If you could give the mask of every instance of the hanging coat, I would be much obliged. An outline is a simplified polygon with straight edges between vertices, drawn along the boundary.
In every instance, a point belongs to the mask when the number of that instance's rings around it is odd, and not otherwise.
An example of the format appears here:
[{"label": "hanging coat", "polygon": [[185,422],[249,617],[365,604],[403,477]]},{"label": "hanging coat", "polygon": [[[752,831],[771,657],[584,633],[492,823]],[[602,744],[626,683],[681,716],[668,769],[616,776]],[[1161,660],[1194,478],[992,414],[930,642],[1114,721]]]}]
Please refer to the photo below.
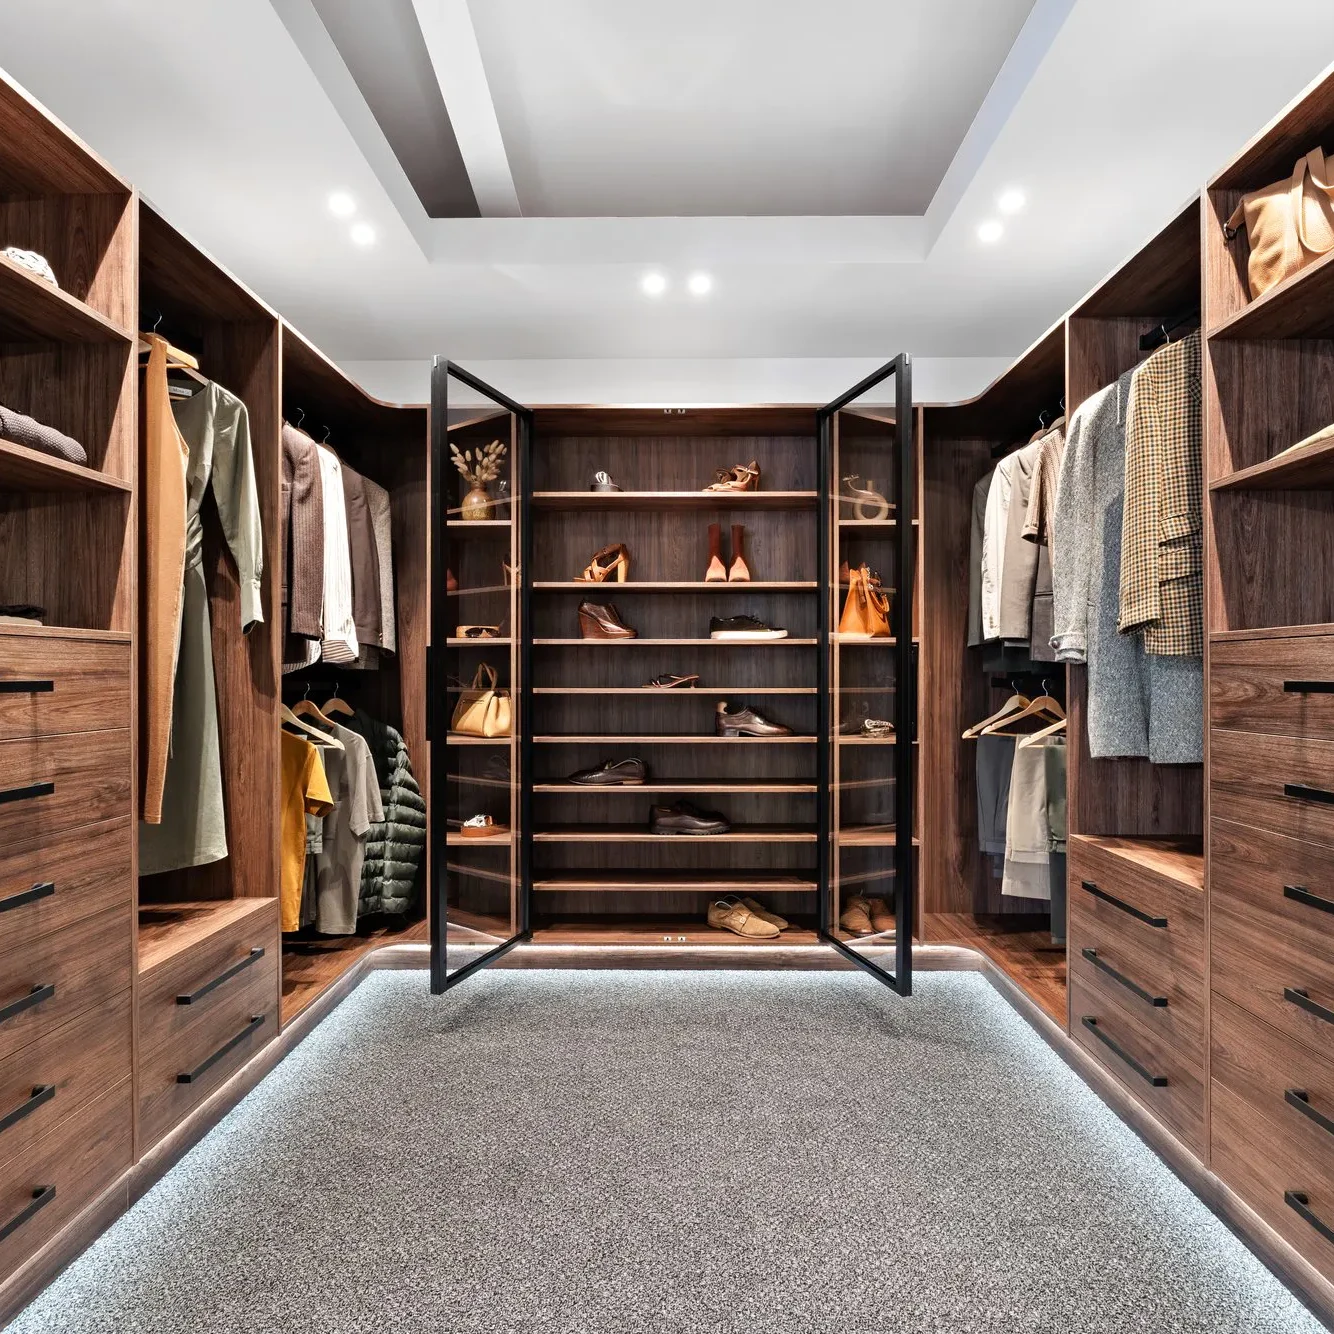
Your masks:
[{"label": "hanging coat", "polygon": [[[178,652],[170,719],[170,751],[166,765],[160,824],[143,824],[140,829],[139,871],[142,876],[207,863],[227,856],[209,601],[203,566],[201,505],[211,484],[225,539],[237,566],[243,633],[261,620],[262,535],[247,412],[242,401],[211,382],[185,401],[169,402],[168,408],[188,455],[186,468],[185,545]],[[167,392],[165,372],[159,387],[164,397]]]}]

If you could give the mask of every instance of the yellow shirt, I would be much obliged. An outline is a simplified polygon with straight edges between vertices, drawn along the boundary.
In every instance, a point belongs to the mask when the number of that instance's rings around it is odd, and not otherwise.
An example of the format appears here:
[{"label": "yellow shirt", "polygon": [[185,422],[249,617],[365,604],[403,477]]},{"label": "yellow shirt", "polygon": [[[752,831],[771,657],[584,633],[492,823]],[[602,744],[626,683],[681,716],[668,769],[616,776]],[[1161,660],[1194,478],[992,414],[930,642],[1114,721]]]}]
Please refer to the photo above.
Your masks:
[{"label": "yellow shirt", "polygon": [[280,890],[281,928],[284,932],[299,929],[301,900],[306,854],[306,814],[322,816],[332,809],[333,803],[322,760],[315,745],[285,731],[281,731],[282,776]]}]

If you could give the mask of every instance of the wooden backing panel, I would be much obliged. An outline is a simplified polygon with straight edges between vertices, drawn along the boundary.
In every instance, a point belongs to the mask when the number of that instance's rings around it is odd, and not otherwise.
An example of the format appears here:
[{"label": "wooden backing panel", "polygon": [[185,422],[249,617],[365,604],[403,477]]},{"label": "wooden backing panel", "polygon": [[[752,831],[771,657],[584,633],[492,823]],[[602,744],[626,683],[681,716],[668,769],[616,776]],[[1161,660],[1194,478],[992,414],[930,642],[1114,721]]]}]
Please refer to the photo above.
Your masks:
[{"label": "wooden backing panel", "polygon": [[[1211,727],[1334,740],[1334,636],[1304,637],[1212,644],[1209,683]],[[1329,693],[1284,688],[1310,682],[1328,686]]]},{"label": "wooden backing panel", "polygon": [[129,187],[108,165],[25,91],[6,76],[0,76],[0,197],[27,198],[44,195],[101,192],[127,192]]},{"label": "wooden backing panel", "polygon": [[[59,1128],[59,1121],[131,1078],[131,1013],[128,977],[124,977],[125,988],[103,1004],[88,1011],[0,1062],[0,1117],[6,1117],[26,1105],[34,1109],[0,1133],[0,1166],[30,1152]],[[55,1093],[44,1101],[35,1096],[37,1090],[50,1087]]]},{"label": "wooden backing panel", "polygon": [[1285,785],[1304,785],[1326,792],[1334,792],[1334,743],[1219,729],[1211,731],[1211,810],[1214,817],[1326,846],[1334,845],[1334,804],[1297,795],[1285,795]]},{"label": "wooden backing panel", "polygon": [[1290,177],[1294,163],[1313,147],[1331,142],[1330,130],[1334,127],[1334,71],[1326,71],[1297,97],[1249,142],[1210,183],[1212,189],[1236,189],[1250,191]]},{"label": "wooden backing panel", "polygon": [[1327,1052],[1334,1030],[1325,1021],[1284,997],[1287,989],[1305,991],[1316,1004],[1334,1011],[1334,914],[1284,895],[1287,885],[1334,905],[1334,862],[1327,848],[1290,839],[1266,830],[1238,826],[1216,818],[1211,823],[1211,984],[1214,991],[1262,1018],[1279,1031],[1314,1048]]},{"label": "wooden backing panel", "polygon": [[0,804],[0,848],[27,843],[37,831],[50,838],[83,825],[115,819],[131,812],[130,735],[128,728],[39,738],[13,740],[0,743],[0,770],[5,776],[2,792],[16,792],[32,784],[51,782],[55,789],[48,794],[7,800]]},{"label": "wooden backing panel", "polygon": [[130,646],[123,643],[54,640],[18,633],[0,637],[0,682],[51,682],[52,689],[0,694],[0,740],[103,729],[124,723],[130,710]]},{"label": "wooden backing panel", "polygon": [[1170,223],[1086,298],[1073,312],[1073,317],[1106,319],[1120,317],[1142,320],[1150,312],[1181,315],[1197,308],[1200,295],[1200,203],[1197,197],[1191,199]]},{"label": "wooden backing panel", "polygon": [[26,1046],[46,1042],[57,1029],[82,1013],[103,1007],[130,985],[132,969],[132,928],[128,891],[123,906],[89,916],[59,931],[31,941],[17,941],[0,955],[0,1006],[7,1007],[40,987],[53,986],[55,994],[0,1023],[0,1060]]}]

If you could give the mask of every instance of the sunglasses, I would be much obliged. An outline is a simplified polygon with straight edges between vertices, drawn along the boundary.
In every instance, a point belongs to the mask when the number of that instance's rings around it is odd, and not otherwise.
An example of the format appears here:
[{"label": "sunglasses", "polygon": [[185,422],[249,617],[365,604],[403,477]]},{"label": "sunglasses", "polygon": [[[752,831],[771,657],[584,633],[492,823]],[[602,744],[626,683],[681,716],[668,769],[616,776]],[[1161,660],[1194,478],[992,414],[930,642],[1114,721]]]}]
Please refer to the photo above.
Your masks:
[{"label": "sunglasses", "polygon": [[479,626],[458,626],[456,632],[456,638],[465,639],[487,639],[499,637],[499,626]]}]

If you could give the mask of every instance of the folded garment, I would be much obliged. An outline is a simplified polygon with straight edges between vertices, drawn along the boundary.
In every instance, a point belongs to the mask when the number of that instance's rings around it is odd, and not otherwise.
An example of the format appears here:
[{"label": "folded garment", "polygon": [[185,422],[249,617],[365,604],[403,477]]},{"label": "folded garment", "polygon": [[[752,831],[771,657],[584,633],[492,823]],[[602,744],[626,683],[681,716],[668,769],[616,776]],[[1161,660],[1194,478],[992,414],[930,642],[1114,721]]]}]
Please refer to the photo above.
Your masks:
[{"label": "folded garment", "polygon": [[27,269],[54,286],[60,286],[48,261],[40,253],[9,245],[3,253],[9,260]]},{"label": "folded garment", "polygon": [[0,438],[62,459],[80,465],[86,465],[88,460],[84,447],[76,440],[51,427],[23,414],[15,412],[0,404]]}]

